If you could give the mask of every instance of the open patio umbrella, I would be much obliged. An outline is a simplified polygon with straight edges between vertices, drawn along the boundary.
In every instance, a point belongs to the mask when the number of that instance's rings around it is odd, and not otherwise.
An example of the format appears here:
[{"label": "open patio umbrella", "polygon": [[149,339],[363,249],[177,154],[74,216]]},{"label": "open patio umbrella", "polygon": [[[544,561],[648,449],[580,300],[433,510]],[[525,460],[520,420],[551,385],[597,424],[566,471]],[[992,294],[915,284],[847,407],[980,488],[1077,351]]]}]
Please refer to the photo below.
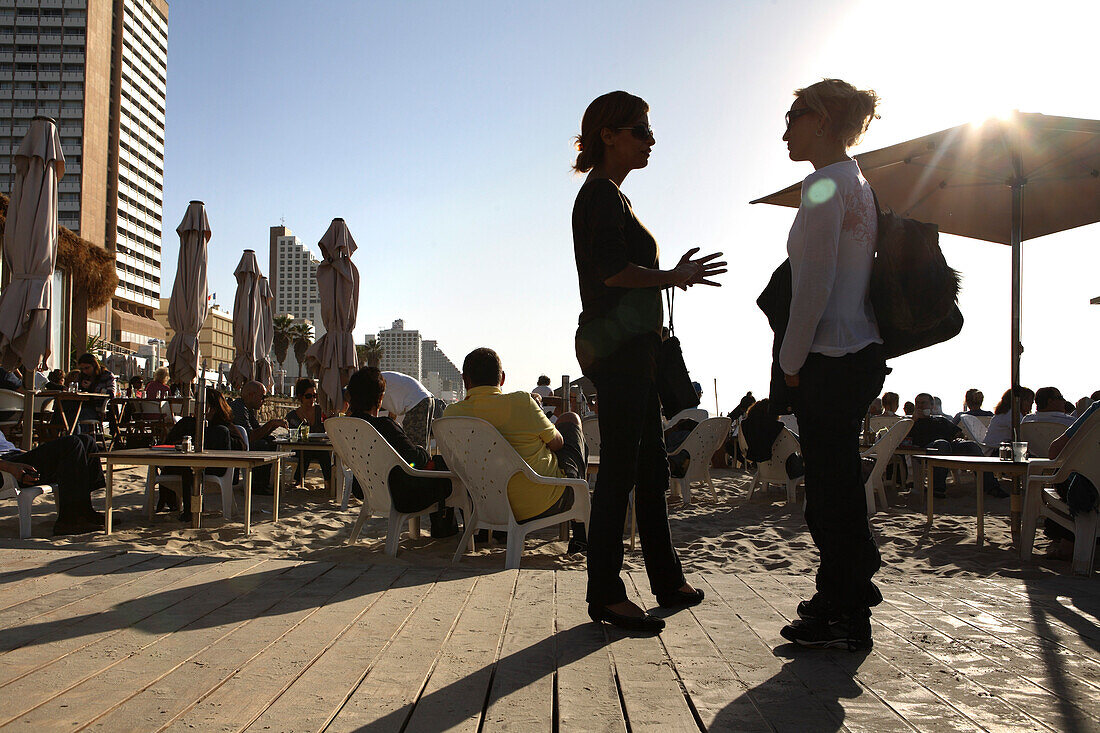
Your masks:
[{"label": "open patio umbrella", "polygon": [[[1021,242],[1026,240],[1100,221],[1100,121],[1033,114],[1015,113],[1009,117],[955,127],[892,146],[854,156],[881,203],[903,216],[937,224],[943,232],[1011,246],[1011,381],[1014,388],[1020,384],[1021,326]],[[753,202],[799,207],[801,184],[796,184]],[[1019,413],[1013,405],[1013,428],[1018,431]]]},{"label": "open patio umbrella", "polygon": [[270,393],[274,385],[274,373],[271,353],[274,337],[273,311],[272,304],[274,297],[267,277],[260,275],[257,291],[260,305],[260,332],[258,340],[258,353],[256,365],[256,379],[264,384]]},{"label": "open patio umbrella", "polygon": [[233,314],[233,337],[235,356],[229,375],[230,383],[238,389],[245,383],[256,378],[256,371],[261,323],[261,308],[258,288],[260,275],[259,264],[254,250],[249,249],[244,252],[234,273],[237,283]]},{"label": "open patio umbrella", "polygon": [[183,385],[190,385],[197,375],[199,368],[199,333],[208,314],[207,285],[207,243],[212,236],[203,201],[191,201],[177,230],[180,240],[180,248],[177,261],[177,269],[168,311],[168,322],[174,333],[166,351],[173,382]]},{"label": "open patio umbrella", "polygon": [[20,363],[23,367],[26,390],[24,413],[23,448],[30,449],[33,436],[33,377],[36,370],[50,366],[52,323],[52,284],[58,249],[58,229],[57,218],[58,182],[64,175],[65,163],[56,124],[50,117],[35,116],[14,157],[16,173],[8,209],[3,245],[3,264],[11,279],[0,294],[0,363],[9,370]]},{"label": "open patio umbrella", "polygon": [[342,406],[342,388],[357,368],[358,361],[352,332],[356,323],[359,292],[359,272],[350,259],[357,246],[342,218],[335,218],[319,243],[323,258],[317,269],[318,288],[321,295],[322,320],[327,331],[306,352],[306,361],[318,370],[320,395],[323,407],[332,412]]}]

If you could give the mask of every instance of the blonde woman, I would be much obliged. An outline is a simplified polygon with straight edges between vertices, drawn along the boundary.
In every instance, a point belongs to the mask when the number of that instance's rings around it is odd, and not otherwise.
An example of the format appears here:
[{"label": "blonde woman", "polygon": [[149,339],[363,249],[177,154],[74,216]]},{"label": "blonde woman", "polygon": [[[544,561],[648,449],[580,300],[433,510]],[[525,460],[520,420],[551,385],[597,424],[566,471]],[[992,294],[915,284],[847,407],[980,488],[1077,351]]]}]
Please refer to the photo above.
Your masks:
[{"label": "blonde woman", "polygon": [[163,399],[168,397],[170,392],[169,383],[169,372],[167,368],[162,367],[155,370],[152,380],[146,386],[146,396],[150,399]]}]

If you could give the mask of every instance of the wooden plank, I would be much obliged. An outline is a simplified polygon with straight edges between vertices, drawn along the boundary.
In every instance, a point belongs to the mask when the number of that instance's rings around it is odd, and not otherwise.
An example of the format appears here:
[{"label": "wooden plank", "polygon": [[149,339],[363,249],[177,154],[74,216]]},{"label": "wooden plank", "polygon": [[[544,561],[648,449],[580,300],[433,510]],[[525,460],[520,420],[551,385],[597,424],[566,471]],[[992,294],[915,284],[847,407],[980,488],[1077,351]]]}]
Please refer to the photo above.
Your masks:
[{"label": "wooden plank", "polygon": [[605,634],[600,624],[593,623],[587,613],[586,593],[587,575],[584,571],[558,571],[555,576],[556,636],[555,640],[559,728],[563,731],[583,730],[610,733],[625,733],[627,728]]},{"label": "wooden plank", "polygon": [[398,731],[404,726],[444,643],[453,628],[475,582],[474,577],[440,577],[432,586],[405,625],[396,633],[396,637],[371,669],[326,730],[336,732],[357,730],[363,726],[379,731]]},{"label": "wooden plank", "polygon": [[19,713],[0,724],[16,721],[22,726],[77,727],[88,723],[169,672],[241,624],[263,612],[277,601],[285,586],[274,579],[285,573],[303,584],[321,570],[313,564],[301,566],[269,560],[259,568],[235,578],[213,583],[186,603],[178,604],[96,645],[97,649],[70,656],[21,679],[4,689],[18,700]]},{"label": "wooden plank", "polygon": [[[167,617],[156,615],[208,589],[211,585],[264,562],[255,558],[222,563],[204,568],[197,574],[188,574],[188,565],[175,567],[158,573],[167,584],[159,589],[150,585],[148,594],[139,598],[124,598],[105,611],[92,605],[79,617],[45,621],[40,625],[10,629],[3,635],[4,643],[19,648],[13,653],[0,655],[0,684],[6,685],[37,670],[76,654],[102,655],[105,659],[111,655],[124,653],[128,637],[122,636],[118,644],[107,640],[139,624],[152,631]],[[64,687],[61,683],[66,675],[54,673],[51,679],[50,689]],[[129,644],[149,643],[145,638],[147,632],[138,636],[130,633]],[[1,688],[0,699],[7,695],[7,688]]]},{"label": "wooden plank", "polygon": [[[75,564],[60,568],[53,564],[26,571],[25,575],[9,585],[7,581],[0,581],[4,592],[0,594],[0,610],[34,598],[76,585],[83,584],[98,576],[110,573],[143,561],[148,557],[138,553],[118,553],[96,557],[92,562]],[[63,561],[60,565],[68,565],[68,561]]]},{"label": "wooden plank", "polygon": [[522,729],[530,732],[553,729],[553,711],[555,661],[554,638],[554,571],[525,570],[518,574],[514,595],[504,631],[499,660],[493,678],[482,730],[487,731]]},{"label": "wooden plank", "polygon": [[[75,557],[85,557],[90,553],[85,549],[75,550],[60,549],[50,545],[43,547],[34,540],[16,540],[10,539],[0,539],[0,566],[5,573],[44,565],[48,563]],[[34,542],[36,546],[29,547],[11,546],[15,542]]]},{"label": "wooden plank", "polygon": [[[691,608],[667,616],[667,625],[660,639],[703,725],[711,730],[770,731],[771,727],[749,697],[749,686],[740,676],[737,670],[722,655]],[[636,593],[648,583],[643,573],[633,572],[628,575]],[[716,601],[711,598],[703,602],[713,605]]]},{"label": "wooden plank", "polygon": [[248,730],[269,733],[298,733],[324,730],[364,679],[384,656],[398,633],[410,619],[441,573],[438,569],[411,569],[405,571],[387,590],[371,593],[363,599],[366,610],[354,625],[250,725]]},{"label": "wooden plank", "polygon": [[[147,729],[152,730],[239,730],[248,725],[297,675],[303,665],[319,654],[346,625],[348,619],[338,614],[352,612],[348,605],[340,605],[356,590],[355,581],[362,577],[368,567],[347,565],[336,567],[301,586],[291,585],[277,603],[258,617],[237,628],[93,723],[88,729],[104,731]],[[179,690],[188,690],[188,697],[178,695]],[[280,674],[289,674],[289,679],[279,680]]]},{"label": "wooden plank", "polygon": [[512,570],[479,575],[473,589],[453,631],[444,643],[434,668],[405,728],[406,733],[442,731],[478,731],[487,695],[495,670],[505,623],[514,592],[518,571]]},{"label": "wooden plank", "polygon": [[[697,732],[699,727],[687,702],[683,688],[658,638],[651,636],[633,637],[619,628],[604,624],[604,631],[610,643],[609,651],[614,664],[618,684],[628,726],[632,730],[688,731]],[[643,607],[647,605],[638,595],[632,584],[627,584],[627,596]]]}]

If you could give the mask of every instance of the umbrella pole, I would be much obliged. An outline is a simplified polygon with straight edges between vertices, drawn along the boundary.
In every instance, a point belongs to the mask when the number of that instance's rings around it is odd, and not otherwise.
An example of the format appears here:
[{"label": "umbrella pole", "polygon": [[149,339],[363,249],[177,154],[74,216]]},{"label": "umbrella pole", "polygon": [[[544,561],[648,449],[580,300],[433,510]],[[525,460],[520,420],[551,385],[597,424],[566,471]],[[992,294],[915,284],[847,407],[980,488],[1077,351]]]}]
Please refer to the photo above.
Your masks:
[{"label": "umbrella pole", "polygon": [[[1023,349],[1021,341],[1022,295],[1022,279],[1021,256],[1023,189],[1025,182],[1021,174],[1021,162],[1018,154],[1013,154],[1013,164],[1015,175],[1011,182],[1011,333],[1011,394],[1013,441],[1019,441],[1020,411],[1020,404],[1016,397],[1020,386],[1020,362]],[[1011,495],[1010,526],[1014,544],[1018,549],[1022,544],[1020,540],[1023,499],[1023,488],[1020,476],[1014,476]]]},{"label": "umbrella pole", "polygon": [[22,447],[23,451],[30,451],[33,445],[34,394],[34,380],[35,370],[24,367],[24,409],[23,424]]}]

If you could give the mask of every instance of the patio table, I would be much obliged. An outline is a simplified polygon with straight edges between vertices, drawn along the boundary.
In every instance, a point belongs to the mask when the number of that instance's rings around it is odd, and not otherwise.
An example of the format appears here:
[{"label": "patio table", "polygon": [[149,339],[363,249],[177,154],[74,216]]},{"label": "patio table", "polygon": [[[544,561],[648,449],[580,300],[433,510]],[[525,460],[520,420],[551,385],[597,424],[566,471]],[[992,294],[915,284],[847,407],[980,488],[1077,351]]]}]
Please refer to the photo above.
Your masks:
[{"label": "patio table", "polygon": [[112,534],[113,484],[113,473],[116,466],[131,466],[183,467],[192,469],[194,476],[191,504],[192,518],[192,528],[198,529],[201,525],[203,468],[213,468],[242,469],[244,476],[245,508],[244,512],[245,534],[250,534],[252,487],[252,469],[270,463],[275,463],[273,502],[273,523],[279,520],[280,464],[282,459],[291,457],[292,453],[281,451],[255,451],[209,450],[187,453],[170,450],[147,448],[117,450],[95,455],[104,459],[106,468],[105,534]]},{"label": "patio table", "polygon": [[280,450],[296,451],[298,455],[299,474],[304,484],[305,475],[304,451],[325,451],[330,453],[332,457],[332,467],[328,484],[331,498],[338,500],[342,495],[344,487],[344,475],[342,463],[330,440],[316,441],[310,440],[302,441],[295,439],[275,439],[274,441]]},{"label": "patio table", "polygon": [[[937,454],[921,454],[913,456],[925,463],[924,489],[927,505],[927,522],[930,527],[933,521],[932,467],[940,467],[952,470],[974,471],[977,475],[976,485],[977,505],[977,546],[984,545],[984,474],[988,472],[1010,474],[1015,478],[1026,474],[1028,467],[1028,461],[1016,462],[1002,460],[996,457],[956,456]],[[1011,500],[1010,526],[1014,545],[1019,547],[1019,543],[1022,503],[1022,495],[1019,481],[1014,479]]]}]

